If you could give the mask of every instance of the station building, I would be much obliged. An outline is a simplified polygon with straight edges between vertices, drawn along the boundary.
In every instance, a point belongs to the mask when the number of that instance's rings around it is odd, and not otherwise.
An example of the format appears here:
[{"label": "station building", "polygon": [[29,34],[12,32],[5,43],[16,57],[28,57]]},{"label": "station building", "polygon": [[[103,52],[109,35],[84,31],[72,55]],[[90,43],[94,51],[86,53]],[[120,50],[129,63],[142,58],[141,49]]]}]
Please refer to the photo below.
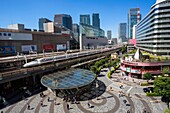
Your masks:
[{"label": "station building", "polygon": [[[29,53],[30,51],[37,52],[39,53],[44,51],[45,52],[51,51],[49,52],[55,51],[66,50],[70,48],[70,36],[69,34],[59,33],[40,32],[36,31],[18,30],[10,29],[4,29],[0,28],[0,56],[17,55],[15,54],[22,53]],[[56,28],[55,30],[61,30]]]}]

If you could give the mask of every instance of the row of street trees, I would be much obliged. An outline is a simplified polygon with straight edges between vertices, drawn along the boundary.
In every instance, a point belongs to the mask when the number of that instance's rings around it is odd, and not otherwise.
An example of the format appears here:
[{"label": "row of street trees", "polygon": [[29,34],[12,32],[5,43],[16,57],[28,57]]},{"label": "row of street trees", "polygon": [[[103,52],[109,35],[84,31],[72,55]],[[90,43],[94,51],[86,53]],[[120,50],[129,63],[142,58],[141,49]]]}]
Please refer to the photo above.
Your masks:
[{"label": "row of street trees", "polygon": [[[154,83],[154,93],[151,94],[155,95],[159,95],[163,97],[162,98],[161,100],[166,103],[167,103],[168,108],[169,108],[170,98],[170,77],[165,77],[168,76],[169,72],[169,67],[164,67],[162,71],[162,76],[159,76],[155,78]],[[145,73],[144,75],[144,79],[148,79],[147,80],[148,83],[149,81],[152,77],[152,74],[150,73]]]}]

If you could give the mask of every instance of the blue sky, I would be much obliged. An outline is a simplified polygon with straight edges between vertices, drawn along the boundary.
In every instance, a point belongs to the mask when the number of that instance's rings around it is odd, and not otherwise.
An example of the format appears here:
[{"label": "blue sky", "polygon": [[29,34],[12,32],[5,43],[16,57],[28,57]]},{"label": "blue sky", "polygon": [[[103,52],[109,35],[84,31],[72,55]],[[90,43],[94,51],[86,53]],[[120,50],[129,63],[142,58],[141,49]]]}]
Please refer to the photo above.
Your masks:
[{"label": "blue sky", "polygon": [[157,0],[2,0],[0,4],[1,4],[0,11],[1,16],[0,17],[0,27],[5,28],[10,24],[21,23],[25,24],[26,29],[27,28],[36,29],[38,28],[38,19],[41,17],[45,17],[51,19],[49,20],[53,20],[54,16],[54,14],[68,14],[72,16],[74,24],[75,23],[79,23],[79,15],[82,14],[90,14],[92,17],[92,13],[98,13],[100,14],[101,28],[105,30],[105,31],[110,30],[112,30],[112,37],[116,37],[118,33],[118,27],[119,23],[123,22],[127,22],[127,14],[129,9],[132,8],[139,7],[141,11],[142,17],[142,18],[149,12],[150,8],[156,1]]}]

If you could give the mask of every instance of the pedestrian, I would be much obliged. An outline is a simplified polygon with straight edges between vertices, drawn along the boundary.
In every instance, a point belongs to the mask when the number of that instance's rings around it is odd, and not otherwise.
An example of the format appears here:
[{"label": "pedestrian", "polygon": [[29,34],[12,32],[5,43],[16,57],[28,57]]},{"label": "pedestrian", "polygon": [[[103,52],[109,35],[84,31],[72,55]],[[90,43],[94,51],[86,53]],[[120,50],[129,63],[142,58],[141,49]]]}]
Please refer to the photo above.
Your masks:
[{"label": "pedestrian", "polygon": [[30,110],[30,106],[28,102],[27,105],[27,109]]},{"label": "pedestrian", "polygon": [[41,99],[41,105],[43,108],[43,101]]},{"label": "pedestrian", "polygon": [[67,110],[69,110],[69,104],[67,104]]},{"label": "pedestrian", "polygon": [[127,113],[130,113],[130,110],[128,110]]},{"label": "pedestrian", "polygon": [[144,108],[142,113],[147,113],[146,108]]},{"label": "pedestrian", "polygon": [[47,101],[48,99],[48,103],[50,101],[50,97],[48,97]]},{"label": "pedestrian", "polygon": [[126,104],[127,101],[125,100],[122,101]]},{"label": "pedestrian", "polygon": [[89,102],[88,103],[88,107],[91,108],[91,106]]}]

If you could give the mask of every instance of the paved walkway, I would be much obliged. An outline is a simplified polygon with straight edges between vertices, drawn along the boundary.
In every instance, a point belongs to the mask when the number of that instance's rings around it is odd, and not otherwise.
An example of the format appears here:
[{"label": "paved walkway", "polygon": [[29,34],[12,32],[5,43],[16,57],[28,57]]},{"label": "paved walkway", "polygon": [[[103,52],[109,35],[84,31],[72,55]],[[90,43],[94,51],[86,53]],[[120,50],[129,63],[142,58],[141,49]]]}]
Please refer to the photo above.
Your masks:
[{"label": "paved walkway", "polygon": [[[58,98],[56,99],[56,103],[54,103],[54,99],[56,98],[51,92],[47,90],[43,92],[46,96],[42,98],[41,99],[40,94],[36,94],[30,97],[25,100],[19,101],[19,102],[9,106],[0,110],[0,112],[2,111],[5,113],[95,113],[126,113],[128,109],[129,110],[133,113],[141,113],[141,111],[145,108],[150,113],[163,113],[163,111],[167,108],[165,103],[159,102],[157,104],[155,100],[160,100],[160,97],[154,97],[150,98],[145,96],[142,91],[142,88],[137,86],[129,86],[123,83],[123,87],[124,88],[120,89],[120,85],[121,83],[113,81],[109,79],[105,76],[108,72],[105,68],[100,74],[98,78],[98,88],[94,87],[97,85],[93,84],[95,85],[90,89],[90,91],[85,93],[79,97],[82,100],[78,102],[80,103],[78,104],[73,104],[69,102],[64,102]],[[125,95],[120,97],[119,93],[120,91],[124,93],[124,94]],[[27,104],[29,104],[31,109],[27,109]],[[48,101],[48,97],[50,97],[50,101]],[[129,98],[128,94],[129,92],[130,96]],[[87,106],[89,102],[90,106]],[[69,106],[69,109],[67,109],[67,106]],[[43,103],[43,105],[40,104]],[[109,88],[112,87],[111,89]],[[96,97],[97,94],[97,99]]]}]

